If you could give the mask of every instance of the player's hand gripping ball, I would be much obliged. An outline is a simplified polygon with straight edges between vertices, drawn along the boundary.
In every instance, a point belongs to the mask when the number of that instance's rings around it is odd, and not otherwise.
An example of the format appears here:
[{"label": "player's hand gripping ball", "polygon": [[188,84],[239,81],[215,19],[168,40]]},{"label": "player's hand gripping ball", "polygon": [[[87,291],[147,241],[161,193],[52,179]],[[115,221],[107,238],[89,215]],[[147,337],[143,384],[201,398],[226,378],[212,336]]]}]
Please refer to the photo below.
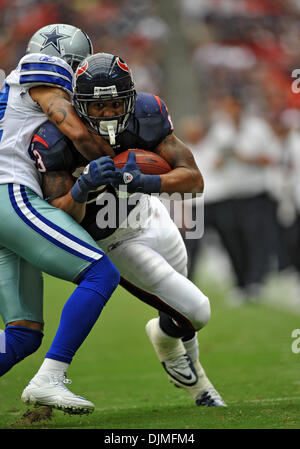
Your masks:
[{"label": "player's hand gripping ball", "polygon": [[126,185],[128,193],[141,192],[149,194],[154,193],[159,193],[161,186],[161,179],[159,175],[169,172],[171,168],[167,162],[158,155],[154,153],[143,151],[145,150],[129,150],[115,157],[114,161],[116,168],[117,180],[111,184],[116,188],[120,188],[120,185]]},{"label": "player's hand gripping ball", "polygon": [[114,157],[113,161],[116,167],[120,169],[124,168],[124,167],[127,162],[129,153],[134,151],[136,163],[139,168],[143,174],[147,174],[158,175],[168,173],[171,169],[169,163],[159,155],[153,152],[148,151],[139,149],[132,149],[125,151]]}]

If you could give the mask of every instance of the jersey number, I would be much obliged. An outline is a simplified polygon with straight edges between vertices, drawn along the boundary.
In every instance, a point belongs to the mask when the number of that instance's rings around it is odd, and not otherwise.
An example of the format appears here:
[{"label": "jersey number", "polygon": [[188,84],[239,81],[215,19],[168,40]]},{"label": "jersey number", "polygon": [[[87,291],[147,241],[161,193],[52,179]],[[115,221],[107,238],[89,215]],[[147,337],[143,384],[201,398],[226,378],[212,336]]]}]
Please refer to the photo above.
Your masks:
[{"label": "jersey number", "polygon": [[[0,122],[4,117],[7,105],[9,92],[10,86],[5,83],[0,91]],[[0,129],[0,142],[3,134],[3,129]]]},{"label": "jersey number", "polygon": [[46,172],[46,168],[44,164],[43,160],[40,154],[37,149],[32,149],[32,153],[34,154],[36,162],[36,164],[38,171],[44,173]]}]

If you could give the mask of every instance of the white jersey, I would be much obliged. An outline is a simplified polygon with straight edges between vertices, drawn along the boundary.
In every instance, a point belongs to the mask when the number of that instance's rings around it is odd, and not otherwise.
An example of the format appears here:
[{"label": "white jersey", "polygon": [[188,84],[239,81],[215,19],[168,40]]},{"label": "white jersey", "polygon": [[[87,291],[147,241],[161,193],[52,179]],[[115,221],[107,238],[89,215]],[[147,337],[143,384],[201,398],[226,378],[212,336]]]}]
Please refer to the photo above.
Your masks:
[{"label": "white jersey", "polygon": [[42,193],[40,185],[40,175],[35,166],[34,158],[30,153],[30,142],[34,133],[48,118],[37,103],[33,101],[29,93],[30,88],[42,85],[62,88],[72,95],[73,70],[66,62],[59,58],[36,53],[24,56],[20,61],[16,69],[11,72],[4,81],[0,93],[0,184],[14,183],[26,186],[42,197]]}]

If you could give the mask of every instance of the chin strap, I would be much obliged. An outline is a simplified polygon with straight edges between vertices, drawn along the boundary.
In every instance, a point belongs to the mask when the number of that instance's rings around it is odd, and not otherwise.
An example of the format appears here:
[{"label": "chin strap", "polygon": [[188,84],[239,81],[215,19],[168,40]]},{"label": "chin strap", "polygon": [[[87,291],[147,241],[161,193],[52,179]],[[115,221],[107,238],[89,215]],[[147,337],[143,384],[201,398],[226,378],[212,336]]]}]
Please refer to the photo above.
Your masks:
[{"label": "chin strap", "polygon": [[118,122],[117,120],[105,121],[104,120],[100,122],[100,133],[108,134],[110,145],[115,145],[116,141],[116,137],[115,132],[117,128],[118,124]]},{"label": "chin strap", "polygon": [[116,141],[115,140],[115,131],[113,125],[108,125],[107,128],[109,136],[110,143],[111,145],[115,145]]}]

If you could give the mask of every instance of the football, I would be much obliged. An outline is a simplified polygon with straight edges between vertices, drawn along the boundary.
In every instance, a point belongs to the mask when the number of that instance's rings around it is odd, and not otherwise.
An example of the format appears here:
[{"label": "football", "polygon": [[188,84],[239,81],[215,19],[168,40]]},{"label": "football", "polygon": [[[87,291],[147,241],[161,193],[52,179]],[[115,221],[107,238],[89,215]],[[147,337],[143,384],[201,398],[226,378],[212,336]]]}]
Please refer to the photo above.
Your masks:
[{"label": "football", "polygon": [[134,152],[136,156],[136,162],[142,173],[147,174],[158,175],[168,173],[171,169],[169,163],[156,153],[144,150],[138,149],[130,149],[125,151],[114,157],[114,163],[116,167],[120,169],[124,167],[126,163],[128,158],[129,152]]}]

